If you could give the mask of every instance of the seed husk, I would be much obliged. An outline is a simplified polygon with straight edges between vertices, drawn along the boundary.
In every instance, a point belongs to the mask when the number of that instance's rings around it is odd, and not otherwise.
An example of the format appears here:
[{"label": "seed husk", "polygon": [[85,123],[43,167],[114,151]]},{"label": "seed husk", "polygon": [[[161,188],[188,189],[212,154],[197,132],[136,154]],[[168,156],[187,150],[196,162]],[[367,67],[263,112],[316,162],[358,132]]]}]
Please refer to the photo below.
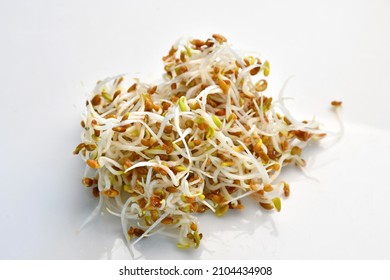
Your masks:
[{"label": "seed husk", "polygon": [[87,161],[88,166],[90,166],[92,168],[96,169],[101,168],[101,167],[98,162],[97,160],[89,159]]},{"label": "seed husk", "polygon": [[82,180],[82,184],[87,187],[91,187],[93,185],[94,181],[94,180],[90,178],[84,177]]},{"label": "seed husk", "polygon": [[268,84],[266,80],[262,79],[258,81],[255,85],[255,87],[256,91],[261,92],[265,91],[267,88]]},{"label": "seed husk", "polygon": [[270,203],[267,203],[259,202],[260,206],[265,209],[268,210],[272,210],[274,207],[274,205]]},{"label": "seed husk", "polygon": [[224,36],[223,36],[219,34],[213,34],[212,36],[217,42],[221,44],[228,41],[227,40]]},{"label": "seed husk", "polygon": [[332,100],[331,105],[335,107],[339,107],[343,104],[342,103],[341,101],[333,101]]},{"label": "seed husk", "polygon": [[290,195],[290,190],[289,183],[288,185],[285,181],[283,184],[284,184],[283,191],[284,191],[284,195],[287,197],[291,196]]}]

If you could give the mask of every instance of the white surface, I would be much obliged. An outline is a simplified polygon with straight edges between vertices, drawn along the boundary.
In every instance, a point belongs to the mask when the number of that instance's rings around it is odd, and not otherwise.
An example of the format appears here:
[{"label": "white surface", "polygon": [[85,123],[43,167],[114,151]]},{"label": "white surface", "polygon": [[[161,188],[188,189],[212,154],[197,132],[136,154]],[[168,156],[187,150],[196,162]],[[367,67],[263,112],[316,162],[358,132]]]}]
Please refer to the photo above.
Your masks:
[{"label": "white surface", "polygon": [[384,1],[241,1],[2,1],[0,60],[0,106],[2,118],[0,176],[1,182],[0,209],[0,259],[71,259],[130,258],[124,244],[118,219],[108,215],[98,217],[80,234],[75,231],[96,205],[89,191],[81,186],[83,162],[71,153],[80,140],[80,119],[86,95],[96,80],[121,73],[138,72],[159,76],[162,66],[161,59],[175,40],[182,36],[205,38],[214,33],[224,34],[235,48],[260,51],[271,61],[270,94],[275,94],[290,75],[296,75],[287,88],[286,95],[296,99],[288,104],[298,117],[309,118],[315,115],[330,131],[338,131],[337,123],[328,105],[334,99],[344,101],[343,114],[347,134],[339,141],[331,137],[318,146],[312,147],[304,153],[308,163],[308,171],[318,182],[304,176],[298,170],[290,169],[282,175],[291,184],[292,196],[284,201],[282,213],[265,213],[249,203],[245,210],[220,219],[207,215],[201,218],[200,225],[205,237],[200,249],[192,251],[179,251],[171,240],[157,237],[144,240],[136,246],[139,259],[390,259],[390,225],[388,216],[390,212],[390,186],[388,172],[390,149],[390,119],[387,114],[390,101],[390,2]]}]

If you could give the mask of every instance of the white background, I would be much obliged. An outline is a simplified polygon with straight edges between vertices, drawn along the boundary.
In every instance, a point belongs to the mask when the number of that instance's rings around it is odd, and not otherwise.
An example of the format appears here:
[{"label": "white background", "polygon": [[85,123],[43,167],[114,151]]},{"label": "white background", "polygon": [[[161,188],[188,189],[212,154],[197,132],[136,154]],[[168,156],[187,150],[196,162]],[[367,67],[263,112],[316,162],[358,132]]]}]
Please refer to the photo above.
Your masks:
[{"label": "white background", "polygon": [[289,76],[294,75],[286,90],[286,95],[295,99],[287,104],[298,118],[317,117],[328,131],[338,132],[339,127],[329,105],[332,100],[343,100],[343,120],[346,131],[342,140],[333,135],[319,145],[315,145],[303,154],[308,163],[307,171],[313,180],[292,168],[281,176],[290,182],[292,193],[280,213],[265,213],[249,202],[245,211],[230,214],[220,219],[207,214],[199,219],[204,238],[201,248],[193,251],[178,251],[173,240],[157,237],[144,240],[136,246],[138,259],[390,259],[389,184],[390,128],[388,110],[390,99],[390,1],[202,1],[2,1],[1,5],[0,28],[0,111],[1,121],[0,144],[1,149],[0,168],[0,259],[125,259],[130,257],[124,245],[119,220],[106,214],[98,217],[79,234],[75,231],[94,208],[97,202],[81,184],[83,165],[81,159],[72,155],[73,148],[80,142],[80,122],[86,96],[97,80],[122,73],[140,73],[158,78],[162,70],[161,58],[179,37],[190,36],[205,39],[214,33],[222,33],[236,49],[260,51],[271,63],[268,95],[275,95]]}]

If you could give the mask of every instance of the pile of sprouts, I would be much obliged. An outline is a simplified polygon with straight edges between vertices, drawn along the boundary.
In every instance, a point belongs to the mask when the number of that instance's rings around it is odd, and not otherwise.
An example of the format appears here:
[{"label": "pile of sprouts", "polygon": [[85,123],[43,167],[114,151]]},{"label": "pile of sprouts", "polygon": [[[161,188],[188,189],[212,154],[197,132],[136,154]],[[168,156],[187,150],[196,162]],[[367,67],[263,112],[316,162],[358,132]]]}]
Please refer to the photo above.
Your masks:
[{"label": "pile of sprouts", "polygon": [[164,59],[164,81],[152,85],[122,75],[98,82],[86,104],[86,113],[81,124],[83,128],[82,142],[73,153],[80,154],[87,165],[82,183],[91,188],[93,195],[99,199],[98,205],[86,223],[104,208],[110,213],[120,218],[124,234],[130,247],[143,238],[156,234],[162,234],[176,238],[178,248],[198,248],[203,237],[198,224],[198,213],[213,212],[218,216],[224,216],[229,210],[243,209],[242,198],[250,196],[265,210],[281,211],[281,197],[288,197],[290,193],[289,184],[278,179],[283,167],[290,164],[304,167],[305,163],[301,156],[302,150],[311,140],[317,140],[325,136],[316,121],[296,121],[284,106],[283,97],[276,101],[265,95],[270,67],[269,62],[255,55],[241,55],[233,50],[222,35],[216,34],[205,41],[196,39],[181,40],[171,47]]}]

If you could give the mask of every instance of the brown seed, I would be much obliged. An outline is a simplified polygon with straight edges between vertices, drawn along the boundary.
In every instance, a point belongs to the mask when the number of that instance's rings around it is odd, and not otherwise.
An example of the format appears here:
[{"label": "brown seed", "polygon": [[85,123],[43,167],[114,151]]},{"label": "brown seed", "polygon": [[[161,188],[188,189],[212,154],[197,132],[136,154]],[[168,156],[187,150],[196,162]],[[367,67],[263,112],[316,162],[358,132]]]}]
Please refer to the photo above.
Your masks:
[{"label": "brown seed", "polygon": [[107,119],[113,118],[115,119],[118,117],[114,114],[109,114],[104,117]]},{"label": "brown seed", "polygon": [[113,127],[112,130],[119,133],[122,133],[126,131],[126,126],[119,126],[117,127]]},{"label": "brown seed", "polygon": [[169,217],[164,218],[161,222],[161,223],[166,225],[171,224],[173,224],[173,220],[174,222],[173,218]]},{"label": "brown seed", "polygon": [[170,99],[172,103],[176,103],[179,99],[179,97],[174,95],[170,97]]},{"label": "brown seed", "polygon": [[215,115],[220,116],[226,115],[226,110],[225,109],[222,109],[218,110],[215,114]]},{"label": "brown seed", "polygon": [[132,166],[132,162],[128,159],[126,159],[123,164],[123,167],[125,170],[131,167]]},{"label": "brown seed", "polygon": [[237,191],[239,189],[236,187],[226,187],[226,191],[227,190],[229,194],[231,194]]},{"label": "brown seed", "polygon": [[164,129],[164,133],[168,133],[167,134],[172,132],[173,130],[173,126],[171,125],[166,125]]},{"label": "brown seed", "polygon": [[342,103],[341,101],[333,101],[332,100],[331,105],[335,107],[339,107],[343,104]]},{"label": "brown seed", "polygon": [[116,81],[116,86],[119,86],[122,82],[124,79],[125,78],[121,77]]},{"label": "brown seed", "polygon": [[230,81],[228,80],[224,80],[220,79],[218,83],[219,85],[219,86],[225,95],[226,94],[227,94],[229,90],[230,86]]},{"label": "brown seed", "polygon": [[166,151],[167,154],[173,153],[172,152],[174,149],[172,145],[169,145],[163,144],[162,148]]},{"label": "brown seed", "polygon": [[235,64],[237,67],[238,68],[242,68],[241,64],[240,64],[236,59]]},{"label": "brown seed", "polygon": [[214,42],[209,39],[207,39],[205,43],[207,47],[212,47],[214,44]]},{"label": "brown seed", "polygon": [[263,189],[260,190],[259,189],[256,193],[260,195],[260,196],[264,196],[264,192],[265,193]]},{"label": "brown seed", "polygon": [[284,184],[284,188],[283,186],[284,195],[287,197],[289,197],[290,193],[290,189],[289,184],[288,185],[285,181]]},{"label": "brown seed", "polygon": [[217,42],[221,44],[228,41],[227,40],[224,36],[223,36],[219,34],[213,34],[212,36]]},{"label": "brown seed", "polygon": [[273,189],[272,185],[268,184],[265,184],[263,188],[263,189],[265,192],[269,192],[273,191]]},{"label": "brown seed", "polygon": [[169,102],[164,101],[163,100],[162,105],[164,111],[168,110],[171,105]]},{"label": "brown seed", "polygon": [[259,73],[260,69],[260,67],[256,67],[252,69],[248,72],[252,75],[253,76]]},{"label": "brown seed", "polygon": [[101,167],[98,162],[97,160],[88,159],[87,162],[88,166],[92,167],[90,168],[94,168],[96,169]]},{"label": "brown seed", "polygon": [[281,144],[281,148],[284,152],[285,151],[288,149],[288,140],[287,142],[286,140],[282,142]]},{"label": "brown seed", "polygon": [[289,125],[293,124],[291,122],[287,117],[283,117],[284,122],[288,125]]},{"label": "brown seed", "polygon": [[145,101],[145,111],[150,111],[148,112],[152,111],[152,110],[154,107],[154,105],[152,101],[148,99],[146,100]]},{"label": "brown seed", "polygon": [[210,194],[210,198],[213,202],[218,204],[222,202],[222,200],[223,200],[221,195],[214,194]]},{"label": "brown seed", "polygon": [[276,171],[280,170],[280,164],[276,163],[275,163],[271,166],[271,170],[272,169]]},{"label": "brown seed", "polygon": [[97,188],[99,187],[95,187],[92,189],[92,193],[94,197],[99,197],[100,193],[99,189]]},{"label": "brown seed", "polygon": [[243,142],[246,144],[250,144],[251,142],[251,138],[249,137],[245,137],[247,138],[244,138]]},{"label": "brown seed", "polygon": [[121,91],[122,90],[117,89],[119,90],[116,90],[113,96],[113,99],[115,99],[120,95]]},{"label": "brown seed", "polygon": [[134,231],[134,235],[137,237],[139,237],[143,235],[144,234],[144,230],[137,228],[135,228]]},{"label": "brown seed", "polygon": [[85,146],[85,144],[84,143],[80,143],[75,149],[73,152],[73,154],[79,154],[79,153]]},{"label": "brown seed", "polygon": [[126,121],[128,118],[130,114],[131,113],[127,113],[124,115],[123,116],[121,119],[121,121]]},{"label": "brown seed", "polygon": [[255,85],[255,90],[259,92],[262,92],[266,90],[267,86],[268,85],[266,80],[262,79],[258,81]]},{"label": "brown seed", "polygon": [[118,196],[119,194],[120,193],[116,190],[112,188],[109,189],[104,191],[103,194],[108,197],[112,198]]},{"label": "brown seed", "polygon": [[194,124],[195,123],[191,120],[186,120],[185,123],[186,128],[192,128]]},{"label": "brown seed", "polygon": [[87,187],[91,187],[93,185],[94,181],[94,180],[90,178],[84,177],[82,180],[82,184]]},{"label": "brown seed", "polygon": [[160,154],[159,156],[161,160],[166,161],[170,160],[169,159],[169,156],[164,154]]},{"label": "brown seed", "polygon": [[151,146],[151,140],[149,139],[142,139],[141,142],[142,145],[149,147]]},{"label": "brown seed", "polygon": [[158,189],[154,190],[153,194],[157,196],[161,199],[165,198],[166,196],[166,194],[164,190],[162,189]]},{"label": "brown seed", "polygon": [[312,134],[306,131],[296,130],[292,130],[289,132],[292,136],[293,135],[296,137],[300,140],[305,142],[307,141],[311,138]]},{"label": "brown seed", "polygon": [[171,85],[171,89],[174,90],[177,88],[177,84],[176,83],[172,83]]},{"label": "brown seed", "polygon": [[[142,208],[140,209],[144,209],[147,203],[145,199],[146,198],[142,198],[137,201],[138,205]],[[137,187],[139,187],[138,185]]]},{"label": "brown seed", "polygon": [[237,115],[234,113],[233,113],[229,116],[228,121],[229,122],[238,120],[237,119]]},{"label": "brown seed", "polygon": [[191,110],[201,109],[200,108],[200,104],[196,101],[197,102],[192,102],[188,104]]},{"label": "brown seed", "polygon": [[191,223],[190,228],[192,229],[190,230],[197,231],[198,228],[196,224],[195,223]]},{"label": "brown seed", "polygon": [[263,144],[261,140],[257,141],[257,142],[253,148],[253,151],[258,154],[264,151],[262,149],[262,144]]},{"label": "brown seed", "polygon": [[151,199],[150,197],[151,203],[153,206],[158,208],[161,207],[161,199],[157,196],[152,196]]},{"label": "brown seed", "polygon": [[170,193],[174,193],[178,192],[178,189],[172,186],[170,186],[166,188],[166,191]]},{"label": "brown seed", "polygon": [[186,52],[185,51],[181,51],[180,55],[180,59],[182,62],[186,62]]},{"label": "brown seed", "polygon": [[167,60],[174,55],[177,50],[174,46],[172,46],[167,56],[163,57],[163,61],[166,61]]},{"label": "brown seed", "polygon": [[201,205],[197,204],[199,205],[196,210],[195,212],[199,213],[203,213],[207,211],[205,210],[209,209],[204,205],[203,204]]},{"label": "brown seed", "polygon": [[155,93],[157,89],[157,86],[156,85],[148,89],[148,93],[151,95]]},{"label": "brown seed", "polygon": [[195,202],[196,198],[195,197],[191,197],[185,196],[184,198],[186,202],[191,203]]},{"label": "brown seed", "polygon": [[85,149],[88,151],[93,151],[98,147],[94,144],[87,144],[86,146],[85,144]]},{"label": "brown seed", "polygon": [[91,103],[94,107],[95,106],[99,105],[101,102],[101,97],[100,95],[96,95],[92,98]]},{"label": "brown seed", "polygon": [[199,126],[198,127],[199,129],[204,131],[205,130],[208,128],[208,124],[206,123],[201,123],[197,125]]},{"label": "brown seed", "polygon": [[301,156],[302,150],[300,147],[296,146],[295,146],[293,147],[292,148],[290,154],[292,155],[296,155]]},{"label": "brown seed", "polygon": [[145,167],[140,167],[136,168],[137,173],[141,175],[146,175],[148,171],[149,170]]},{"label": "brown seed", "polygon": [[322,138],[326,136],[328,134],[324,133],[319,133],[321,134],[317,134],[317,137]]},{"label": "brown seed", "polygon": [[137,86],[137,85],[135,82],[133,85],[128,88],[127,92],[130,93],[130,92],[135,90]]},{"label": "brown seed", "polygon": [[205,42],[201,40],[197,39],[194,39],[190,41],[190,43],[199,48],[200,47],[206,44],[205,43]]},{"label": "brown seed", "polygon": [[267,203],[259,202],[260,206],[265,209],[268,210],[272,210],[274,208],[273,204]]}]

